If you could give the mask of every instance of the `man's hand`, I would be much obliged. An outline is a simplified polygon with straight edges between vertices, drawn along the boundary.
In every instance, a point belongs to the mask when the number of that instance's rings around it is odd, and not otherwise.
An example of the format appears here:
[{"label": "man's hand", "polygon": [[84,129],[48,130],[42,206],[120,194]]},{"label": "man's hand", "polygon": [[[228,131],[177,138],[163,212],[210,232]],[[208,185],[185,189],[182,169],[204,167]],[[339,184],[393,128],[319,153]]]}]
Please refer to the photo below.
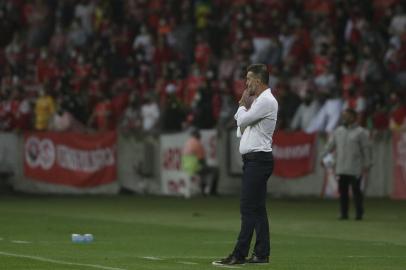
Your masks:
[{"label": "man's hand", "polygon": [[251,109],[250,108],[252,104],[255,99],[255,96],[250,96],[248,91],[249,90],[245,89],[241,98],[238,105],[246,107],[247,109]]}]

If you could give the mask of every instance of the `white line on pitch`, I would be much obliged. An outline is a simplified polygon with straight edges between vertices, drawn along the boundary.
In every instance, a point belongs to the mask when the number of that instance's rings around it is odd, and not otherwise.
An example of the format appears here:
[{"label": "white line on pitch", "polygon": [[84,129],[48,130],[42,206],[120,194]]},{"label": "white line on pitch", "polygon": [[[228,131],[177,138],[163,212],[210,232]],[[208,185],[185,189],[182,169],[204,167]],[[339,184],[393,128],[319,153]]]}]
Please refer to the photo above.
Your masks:
[{"label": "white line on pitch", "polygon": [[187,265],[196,265],[199,263],[193,262],[184,261],[180,261],[176,263]]},{"label": "white line on pitch", "polygon": [[21,244],[29,244],[32,242],[20,240],[11,240],[12,243]]},{"label": "white line on pitch", "polygon": [[213,256],[160,256],[161,259],[170,259],[174,260],[178,259],[179,260],[185,260],[202,259],[218,259],[218,255],[217,257]]},{"label": "white line on pitch", "polygon": [[159,261],[164,260],[162,258],[151,256],[144,256],[146,257],[141,257],[148,260]]},{"label": "white line on pitch", "polygon": [[126,270],[122,268],[111,267],[99,265],[89,264],[76,263],[65,261],[51,259],[43,257],[27,255],[19,254],[4,252],[0,251],[0,255],[12,257],[22,258],[34,260],[43,262],[47,262],[56,264],[65,265],[82,266],[92,268],[107,270]]}]

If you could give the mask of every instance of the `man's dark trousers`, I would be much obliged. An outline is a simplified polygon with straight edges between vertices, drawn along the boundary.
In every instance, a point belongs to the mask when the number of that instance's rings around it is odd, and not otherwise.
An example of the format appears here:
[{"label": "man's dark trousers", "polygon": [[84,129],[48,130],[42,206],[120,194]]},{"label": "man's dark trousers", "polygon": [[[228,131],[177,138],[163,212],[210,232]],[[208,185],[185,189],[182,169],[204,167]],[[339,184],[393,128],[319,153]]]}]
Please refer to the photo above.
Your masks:
[{"label": "man's dark trousers", "polygon": [[364,210],[363,207],[363,195],[361,189],[361,178],[351,175],[339,175],[339,182],[340,204],[341,218],[348,218],[349,202],[349,186],[351,185],[352,189],[352,193],[354,198],[354,202],[356,211],[356,218],[362,218]]},{"label": "man's dark trousers", "polygon": [[259,257],[268,257],[270,254],[270,246],[269,227],[266,206],[267,182],[273,171],[273,159],[272,152],[254,152],[243,155],[243,171],[240,203],[241,223],[241,228],[237,243],[233,252],[233,255],[239,258],[247,258],[254,229],[256,233],[256,243],[254,249],[254,254]]}]

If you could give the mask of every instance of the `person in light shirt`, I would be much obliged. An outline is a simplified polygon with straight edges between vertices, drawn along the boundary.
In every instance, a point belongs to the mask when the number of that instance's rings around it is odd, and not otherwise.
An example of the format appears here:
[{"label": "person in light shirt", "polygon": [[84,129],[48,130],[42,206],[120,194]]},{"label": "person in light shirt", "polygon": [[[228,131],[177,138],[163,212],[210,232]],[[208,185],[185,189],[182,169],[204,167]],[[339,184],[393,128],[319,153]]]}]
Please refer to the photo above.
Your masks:
[{"label": "person in light shirt", "polygon": [[[238,128],[237,135],[241,135],[241,139],[239,149],[244,163],[243,168],[241,196],[240,203],[241,227],[237,242],[233,251],[229,256],[218,261],[213,262],[214,265],[235,265],[249,263],[269,263],[270,247],[269,227],[266,206],[267,181],[273,171],[272,138],[276,125],[278,108],[278,104],[269,87],[269,74],[266,65],[260,64],[255,64],[248,67],[246,78],[246,88],[239,103],[239,107],[234,117],[236,119]],[[246,259],[250,248],[250,243],[255,230],[256,236],[256,241],[251,259]]]}]

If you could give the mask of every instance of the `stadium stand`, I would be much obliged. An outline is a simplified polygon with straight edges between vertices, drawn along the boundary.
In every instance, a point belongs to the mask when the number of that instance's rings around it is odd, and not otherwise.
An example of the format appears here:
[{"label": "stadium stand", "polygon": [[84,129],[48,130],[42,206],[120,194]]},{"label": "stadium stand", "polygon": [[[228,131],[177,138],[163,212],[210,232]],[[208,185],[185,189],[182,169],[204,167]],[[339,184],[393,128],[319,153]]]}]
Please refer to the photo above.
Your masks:
[{"label": "stadium stand", "polygon": [[[248,0],[230,1],[225,0],[197,1],[178,0],[166,1],[153,0],[115,1],[90,0],[54,1],[39,0],[31,1],[11,0],[0,2],[0,76],[1,82],[0,129],[5,131],[38,129],[69,130],[109,130],[118,128],[128,131],[154,130],[177,131],[192,125],[202,128],[213,128],[218,123],[232,125],[231,117],[244,85],[245,68],[252,62],[266,63],[271,73],[271,86],[280,103],[279,129],[305,128],[291,123],[296,111],[310,93],[314,101],[309,118],[315,118],[331,100],[338,100],[332,114],[349,107],[360,113],[360,123],[372,129],[401,129],[405,127],[406,111],[405,99],[406,79],[406,15],[405,2],[398,0],[355,1],[351,0],[322,1],[269,0],[259,1]],[[326,126],[308,123],[316,131],[326,131]]]}]

